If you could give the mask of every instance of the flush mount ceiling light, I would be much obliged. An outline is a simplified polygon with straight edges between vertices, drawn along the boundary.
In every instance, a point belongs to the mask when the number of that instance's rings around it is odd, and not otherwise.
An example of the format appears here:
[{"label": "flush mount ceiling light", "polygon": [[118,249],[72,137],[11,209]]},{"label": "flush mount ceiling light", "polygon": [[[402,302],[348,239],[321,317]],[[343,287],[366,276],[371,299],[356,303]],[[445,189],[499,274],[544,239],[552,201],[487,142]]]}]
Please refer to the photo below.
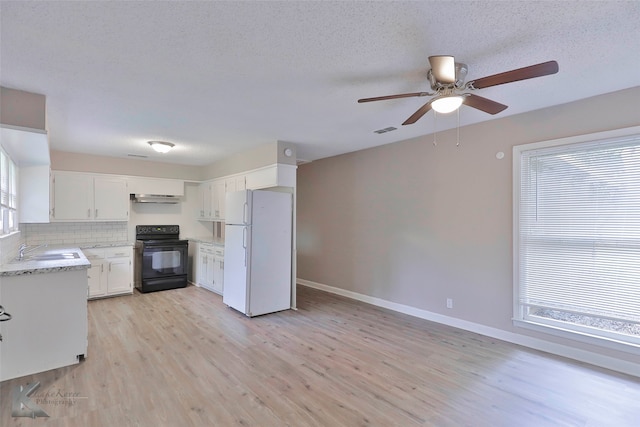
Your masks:
[{"label": "flush mount ceiling light", "polygon": [[148,141],[148,144],[157,152],[162,153],[166,153],[172,149],[175,145],[175,144],[169,142],[161,141]]},{"label": "flush mount ceiling light", "polygon": [[434,99],[431,103],[431,106],[433,110],[439,113],[444,114],[452,112],[458,109],[461,105],[463,101],[463,97],[461,96],[451,95],[453,96],[445,96]]}]

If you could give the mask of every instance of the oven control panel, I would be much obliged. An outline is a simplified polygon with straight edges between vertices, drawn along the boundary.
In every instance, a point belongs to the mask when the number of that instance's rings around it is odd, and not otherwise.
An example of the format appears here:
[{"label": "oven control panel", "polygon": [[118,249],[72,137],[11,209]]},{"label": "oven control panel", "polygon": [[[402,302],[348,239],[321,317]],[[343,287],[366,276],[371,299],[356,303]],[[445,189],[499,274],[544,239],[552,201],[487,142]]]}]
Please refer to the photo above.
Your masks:
[{"label": "oven control panel", "polygon": [[161,234],[179,234],[179,225],[136,225],[136,234],[140,234],[145,235],[150,234],[154,235]]}]

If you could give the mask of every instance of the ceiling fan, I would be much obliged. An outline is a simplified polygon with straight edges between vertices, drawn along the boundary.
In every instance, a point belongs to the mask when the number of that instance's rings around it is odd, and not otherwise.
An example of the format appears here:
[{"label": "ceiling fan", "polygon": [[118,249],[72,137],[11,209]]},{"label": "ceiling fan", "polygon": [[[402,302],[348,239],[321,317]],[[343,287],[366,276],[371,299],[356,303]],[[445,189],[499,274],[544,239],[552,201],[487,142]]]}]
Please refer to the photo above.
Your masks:
[{"label": "ceiling fan", "polygon": [[418,92],[359,99],[358,103],[413,97],[432,96],[434,97],[421,107],[401,125],[413,124],[431,109],[440,113],[448,113],[456,110],[463,104],[493,115],[507,109],[506,105],[466,92],[498,85],[554,74],[558,72],[559,67],[557,61],[550,61],[476,79],[465,83],[468,68],[466,64],[455,62],[454,56],[429,56],[430,68],[427,74],[431,88],[435,92]]}]

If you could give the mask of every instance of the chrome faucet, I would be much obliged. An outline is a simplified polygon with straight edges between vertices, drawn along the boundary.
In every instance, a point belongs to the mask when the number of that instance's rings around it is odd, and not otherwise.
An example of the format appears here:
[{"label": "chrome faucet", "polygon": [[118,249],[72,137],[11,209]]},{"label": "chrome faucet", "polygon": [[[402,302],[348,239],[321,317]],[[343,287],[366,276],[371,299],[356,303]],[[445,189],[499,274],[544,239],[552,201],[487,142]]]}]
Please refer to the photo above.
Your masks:
[{"label": "chrome faucet", "polygon": [[23,243],[23,244],[20,245],[18,251],[19,252],[18,255],[17,259],[20,260],[22,260],[24,256],[24,252],[27,247],[27,245]]},{"label": "chrome faucet", "polygon": [[19,246],[17,260],[23,260],[25,252],[26,253],[28,253],[40,248],[45,247],[47,247],[47,243],[43,244],[27,249],[29,247],[24,243]]}]

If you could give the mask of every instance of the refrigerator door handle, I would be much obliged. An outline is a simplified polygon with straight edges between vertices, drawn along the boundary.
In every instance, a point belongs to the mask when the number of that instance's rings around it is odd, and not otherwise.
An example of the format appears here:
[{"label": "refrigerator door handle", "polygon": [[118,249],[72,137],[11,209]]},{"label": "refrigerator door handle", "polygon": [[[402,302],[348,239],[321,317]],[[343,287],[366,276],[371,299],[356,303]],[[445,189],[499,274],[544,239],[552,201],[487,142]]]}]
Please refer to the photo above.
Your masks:
[{"label": "refrigerator door handle", "polygon": [[244,249],[248,248],[247,247],[247,228],[245,227],[243,227],[243,239],[242,244]]},{"label": "refrigerator door handle", "polygon": [[245,224],[247,223],[248,211],[248,204],[246,201],[243,205],[243,224]]},{"label": "refrigerator door handle", "polygon": [[243,240],[244,256],[244,265],[246,268],[247,264],[247,227],[243,227]]}]

